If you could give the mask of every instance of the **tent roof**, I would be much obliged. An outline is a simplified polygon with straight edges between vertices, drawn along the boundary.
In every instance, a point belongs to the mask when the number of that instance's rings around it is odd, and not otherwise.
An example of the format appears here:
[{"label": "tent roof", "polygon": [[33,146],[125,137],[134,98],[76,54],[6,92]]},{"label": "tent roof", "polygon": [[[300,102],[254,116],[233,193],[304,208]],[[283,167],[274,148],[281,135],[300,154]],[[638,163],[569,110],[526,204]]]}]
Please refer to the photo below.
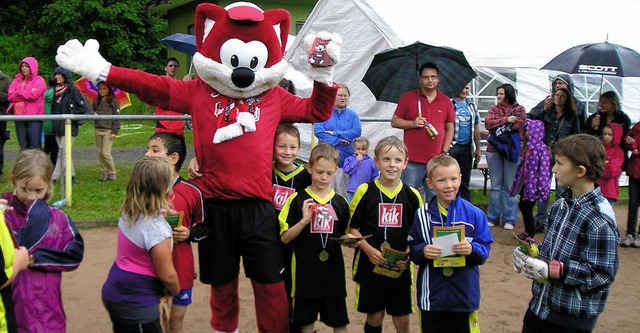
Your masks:
[{"label": "tent roof", "polygon": [[612,0],[605,3],[597,0],[539,0],[533,1],[487,0],[483,1],[471,0],[450,1],[406,0],[391,1],[385,0],[353,0],[354,3],[364,3],[370,6],[387,25],[384,29],[389,28],[399,36],[406,45],[418,40],[433,45],[453,47],[464,52],[472,66],[503,67],[531,67],[540,68],[556,55],[567,49],[576,45],[601,42],[607,40],[640,51],[640,39],[636,38],[640,27],[638,16],[640,12],[640,2],[632,0]]}]

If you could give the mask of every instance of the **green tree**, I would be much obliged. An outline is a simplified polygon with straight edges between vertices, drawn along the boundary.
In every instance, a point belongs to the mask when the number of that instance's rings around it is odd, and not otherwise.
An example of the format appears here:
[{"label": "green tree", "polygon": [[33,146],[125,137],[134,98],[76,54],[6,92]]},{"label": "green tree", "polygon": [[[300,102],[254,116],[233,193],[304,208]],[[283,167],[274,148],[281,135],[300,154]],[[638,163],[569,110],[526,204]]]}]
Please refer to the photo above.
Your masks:
[{"label": "green tree", "polygon": [[41,17],[44,7],[55,0],[1,0],[0,21],[0,36],[11,36],[21,32],[35,32],[39,31],[37,24],[38,17]]},{"label": "green tree", "polygon": [[167,29],[167,24],[160,13],[152,12],[145,8],[149,0],[57,0],[46,6],[38,23],[44,38],[43,48],[49,57],[53,57],[58,46],[71,39],[77,39],[83,43],[88,39],[92,38],[100,41],[100,53],[110,62],[114,65],[159,73],[160,65],[166,55],[166,47],[158,41],[165,36]]}]

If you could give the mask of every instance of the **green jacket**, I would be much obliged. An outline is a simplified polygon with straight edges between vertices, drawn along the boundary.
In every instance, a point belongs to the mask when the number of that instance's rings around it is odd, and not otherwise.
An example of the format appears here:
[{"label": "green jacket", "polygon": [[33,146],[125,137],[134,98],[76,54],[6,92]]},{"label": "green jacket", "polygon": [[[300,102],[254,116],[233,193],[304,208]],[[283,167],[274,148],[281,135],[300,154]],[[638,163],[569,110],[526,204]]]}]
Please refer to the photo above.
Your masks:
[{"label": "green jacket", "polygon": [[[44,96],[45,115],[51,115],[52,100],[53,100],[55,94],[53,88],[49,88],[45,91]],[[43,131],[45,135],[54,135],[53,130],[53,125],[51,120],[48,120],[43,122]]]}]

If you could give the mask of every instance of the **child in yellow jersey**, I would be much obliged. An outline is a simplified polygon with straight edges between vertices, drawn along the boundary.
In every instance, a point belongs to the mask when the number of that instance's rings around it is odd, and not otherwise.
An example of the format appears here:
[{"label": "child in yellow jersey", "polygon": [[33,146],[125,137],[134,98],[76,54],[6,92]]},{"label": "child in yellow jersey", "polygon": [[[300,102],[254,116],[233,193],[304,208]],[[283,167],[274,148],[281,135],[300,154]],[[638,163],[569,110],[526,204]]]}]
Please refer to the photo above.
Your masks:
[{"label": "child in yellow jersey", "polygon": [[291,264],[292,287],[291,296],[293,300],[291,326],[299,327],[302,333],[312,333],[319,314],[321,320],[328,326],[334,328],[334,332],[346,333],[346,326],[349,322],[346,300],[346,287],[344,262],[340,243],[332,239],[342,237],[346,232],[349,215],[349,210],[346,199],[335,193],[330,186],[338,167],[338,151],[326,143],[320,143],[311,152],[308,168],[312,178],[312,184],[304,190],[290,195],[279,216],[282,243],[292,245],[293,253]]},{"label": "child in yellow jersey", "polygon": [[[401,182],[400,177],[408,162],[407,146],[393,135],[380,140],[375,149],[374,161],[380,172],[379,179],[361,185],[357,188],[350,206],[351,214],[349,231],[355,237],[371,236],[358,242],[353,265],[353,278],[357,285],[356,310],[367,314],[363,332],[382,332],[382,328],[385,312],[392,316],[396,332],[410,332],[409,315],[413,312],[412,301],[412,276],[408,256],[392,265],[388,261],[383,255],[384,248],[408,253],[407,237],[413,222],[415,211],[423,205],[419,191]],[[390,270],[398,274],[384,274]],[[380,267],[386,268],[380,271]]]}]

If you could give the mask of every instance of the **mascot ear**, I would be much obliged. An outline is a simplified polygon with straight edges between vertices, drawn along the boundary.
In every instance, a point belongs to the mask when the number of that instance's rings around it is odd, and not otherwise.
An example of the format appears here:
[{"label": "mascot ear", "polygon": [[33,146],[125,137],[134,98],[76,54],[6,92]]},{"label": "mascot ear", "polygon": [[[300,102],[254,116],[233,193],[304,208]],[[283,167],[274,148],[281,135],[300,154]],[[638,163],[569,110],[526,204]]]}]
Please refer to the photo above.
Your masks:
[{"label": "mascot ear", "polygon": [[272,10],[267,10],[264,14],[266,22],[274,28],[276,34],[279,38],[281,44],[281,48],[282,54],[284,57],[290,26],[290,15],[288,11],[281,9],[274,9]]},{"label": "mascot ear", "polygon": [[196,46],[198,50],[201,50],[202,45],[209,34],[212,30],[215,23],[220,21],[226,17],[227,13],[225,9],[221,7],[211,4],[206,3],[197,5],[195,17],[195,32]]}]

